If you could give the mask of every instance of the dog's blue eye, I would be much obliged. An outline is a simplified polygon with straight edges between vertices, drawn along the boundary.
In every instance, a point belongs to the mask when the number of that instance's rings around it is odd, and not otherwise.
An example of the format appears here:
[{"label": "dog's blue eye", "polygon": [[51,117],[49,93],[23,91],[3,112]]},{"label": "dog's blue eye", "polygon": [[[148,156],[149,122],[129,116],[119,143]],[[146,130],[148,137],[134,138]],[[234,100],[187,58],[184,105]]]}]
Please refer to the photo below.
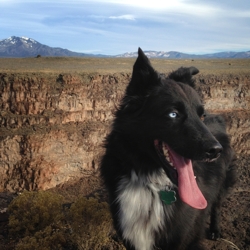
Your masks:
[{"label": "dog's blue eye", "polygon": [[172,118],[176,118],[177,116],[177,112],[171,112],[170,114],[169,112],[169,117]]}]

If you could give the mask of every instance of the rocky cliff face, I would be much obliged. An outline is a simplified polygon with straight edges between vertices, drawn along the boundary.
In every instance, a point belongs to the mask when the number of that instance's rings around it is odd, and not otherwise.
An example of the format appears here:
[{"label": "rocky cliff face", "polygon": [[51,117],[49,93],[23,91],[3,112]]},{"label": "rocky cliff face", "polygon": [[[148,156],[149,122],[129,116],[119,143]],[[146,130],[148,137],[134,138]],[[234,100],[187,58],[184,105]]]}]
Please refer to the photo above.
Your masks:
[{"label": "rocky cliff face", "polygon": [[[26,189],[31,190],[52,188],[69,180],[83,176],[89,171],[97,171],[103,151],[102,145],[113,118],[112,114],[119,102],[130,79],[130,75],[124,73],[109,75],[87,74],[70,74],[60,75],[43,73],[33,74],[0,74],[0,190],[19,191]],[[237,154],[250,155],[249,129],[250,125],[249,113],[250,95],[250,75],[230,76],[199,75],[197,79],[197,89],[204,99],[206,108],[212,112],[222,113],[228,123],[228,131],[232,137],[232,142]]]}]

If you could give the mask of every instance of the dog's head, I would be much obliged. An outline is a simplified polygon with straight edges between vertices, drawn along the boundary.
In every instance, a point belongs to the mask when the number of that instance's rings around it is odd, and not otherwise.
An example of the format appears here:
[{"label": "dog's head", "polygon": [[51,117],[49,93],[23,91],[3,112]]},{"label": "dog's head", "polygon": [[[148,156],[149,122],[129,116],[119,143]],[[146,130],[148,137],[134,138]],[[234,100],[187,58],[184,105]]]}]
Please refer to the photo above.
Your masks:
[{"label": "dog's head", "polygon": [[[193,160],[204,161],[209,162],[214,161],[221,155],[222,147],[208,129],[204,123],[205,115],[204,107],[200,98],[194,88],[194,83],[192,76],[200,72],[195,67],[185,68],[181,68],[173,72],[167,77],[158,74],[154,69],[143,51],[139,48],[138,53],[138,57],[134,65],[131,79],[120,107],[116,114],[116,124],[120,124],[115,129],[119,130],[134,142],[141,151],[145,150],[146,155],[150,148],[154,147],[158,153],[160,158],[164,155],[165,164],[169,170],[169,175],[171,175],[173,168],[177,169],[178,175],[178,185],[180,186],[180,178],[182,178],[182,173],[179,169],[183,166],[188,166],[189,175],[191,176],[192,169],[191,165]],[[194,177],[190,178],[193,180],[187,180],[188,176],[184,176],[183,178],[190,182],[195,182]],[[171,180],[174,182],[174,177],[170,176]],[[188,188],[184,185],[182,189]],[[199,207],[193,204],[194,207]]]},{"label": "dog's head", "polygon": [[214,137],[203,122],[206,115],[202,102],[198,94],[194,88],[194,81],[191,77],[199,72],[195,67],[185,68],[181,68],[173,72],[169,76],[164,77],[156,72],[152,66],[149,60],[139,47],[138,53],[138,57],[134,65],[131,81],[128,86],[120,107],[117,113],[117,120],[121,129],[135,138],[140,137],[150,141],[158,140],[167,144],[174,150],[181,155],[192,160],[211,161],[215,160],[220,154],[222,147]]}]

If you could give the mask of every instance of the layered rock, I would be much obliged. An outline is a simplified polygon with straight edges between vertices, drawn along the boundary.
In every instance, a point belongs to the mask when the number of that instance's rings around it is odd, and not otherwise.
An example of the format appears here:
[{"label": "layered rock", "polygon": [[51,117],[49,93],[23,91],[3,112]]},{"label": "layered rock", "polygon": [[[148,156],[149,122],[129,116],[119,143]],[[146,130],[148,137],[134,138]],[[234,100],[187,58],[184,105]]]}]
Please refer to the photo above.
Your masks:
[{"label": "layered rock", "polygon": [[[119,102],[130,79],[130,75],[121,73],[110,75],[88,74],[70,74],[60,75],[43,73],[15,74],[0,74],[0,105],[1,109],[0,118],[0,190],[19,191],[26,189],[31,190],[52,188],[73,178],[79,178],[89,171],[97,171],[103,151],[102,145],[113,118],[113,113]],[[224,76],[202,75],[197,77],[197,89],[203,97],[207,110],[218,113],[223,113],[228,123],[228,130],[232,137],[232,141],[237,153],[249,155],[250,151],[249,138],[249,129],[250,122],[249,117],[250,87],[250,76],[245,75],[239,76]]]}]

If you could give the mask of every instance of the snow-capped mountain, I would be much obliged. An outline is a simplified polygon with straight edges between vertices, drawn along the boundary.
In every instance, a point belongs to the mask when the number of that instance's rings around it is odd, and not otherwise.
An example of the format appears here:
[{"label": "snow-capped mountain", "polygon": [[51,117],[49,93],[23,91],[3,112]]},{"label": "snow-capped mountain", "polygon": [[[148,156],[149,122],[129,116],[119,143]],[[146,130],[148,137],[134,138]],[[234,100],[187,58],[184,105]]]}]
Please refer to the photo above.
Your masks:
[{"label": "snow-capped mountain", "polygon": [[[192,54],[187,54],[179,52],[173,51],[167,52],[159,51],[144,51],[145,54],[150,58],[160,58],[179,59],[195,59],[202,58],[206,59],[213,58],[250,58],[250,51],[244,52],[221,52],[217,53],[200,55]],[[137,57],[137,52],[129,52],[115,56],[118,57],[124,57],[128,58],[133,57]]]},{"label": "snow-capped mountain", "polygon": [[[146,57],[153,58],[186,58],[190,58],[190,57],[194,55],[192,55],[179,52],[172,51],[168,52],[160,51],[144,51],[144,53],[148,56]],[[115,57],[137,57],[137,52],[129,52],[131,53],[120,54],[122,55],[118,55]]]},{"label": "snow-capped mountain", "polygon": [[46,45],[44,45],[38,42],[33,39],[25,37],[21,37],[11,36],[10,38],[4,39],[0,41],[0,57],[36,57],[37,55],[44,56],[70,56],[75,57],[94,56],[88,54],[73,52],[66,49],[58,48],[53,48]]},{"label": "snow-capped mountain", "polygon": [[[73,52],[69,50],[60,48],[53,48],[42,44],[38,42],[33,39],[25,37],[19,37],[13,36],[6,39],[0,40],[0,57],[35,57],[39,55],[42,56],[53,56],[76,57],[111,57],[107,55],[100,55],[88,54]],[[211,58],[250,58],[250,51],[244,52],[223,52],[211,54],[199,55],[191,54],[187,54],[179,52],[172,51],[168,52],[160,51],[144,51],[146,55],[150,58],[159,58],[180,59]],[[137,52],[128,52],[113,57],[122,57],[124,58],[137,57]]]}]

